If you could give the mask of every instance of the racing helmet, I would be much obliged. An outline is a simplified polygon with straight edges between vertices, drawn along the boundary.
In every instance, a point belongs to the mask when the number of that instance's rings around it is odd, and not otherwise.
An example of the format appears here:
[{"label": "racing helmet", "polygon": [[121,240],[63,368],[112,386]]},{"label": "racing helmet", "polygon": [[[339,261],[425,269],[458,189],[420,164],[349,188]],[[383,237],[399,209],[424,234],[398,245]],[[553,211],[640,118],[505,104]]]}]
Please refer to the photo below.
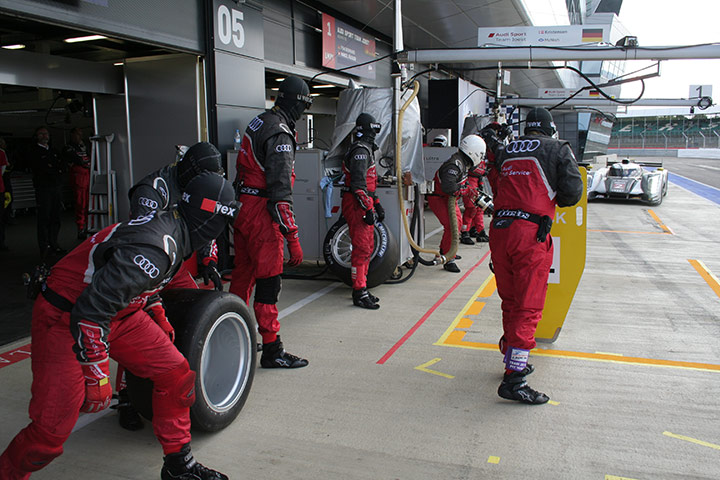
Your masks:
[{"label": "racing helmet", "polygon": [[207,171],[223,176],[224,172],[221,162],[221,155],[215,146],[207,142],[200,142],[189,147],[177,164],[178,182],[181,190],[185,189],[191,179],[196,176]]},{"label": "racing helmet", "polygon": [[557,131],[551,114],[546,108],[536,107],[529,111],[526,117],[526,125],[524,131],[526,135],[531,131],[538,131],[548,136],[552,137]]},{"label": "racing helmet", "polygon": [[444,135],[437,135],[433,140],[431,144],[432,147],[447,147],[448,143],[448,138]]},{"label": "racing helmet", "polygon": [[356,125],[354,131],[354,135],[357,140],[362,140],[372,145],[374,143],[376,135],[381,131],[381,125],[370,113],[361,113],[356,120]]},{"label": "racing helmet", "polygon": [[308,85],[301,78],[294,76],[289,76],[280,83],[277,97],[275,104],[289,115],[294,122],[298,121],[305,110],[311,106],[313,100],[310,94]]},{"label": "racing helmet", "polygon": [[462,139],[459,146],[459,150],[467,156],[475,167],[484,163],[485,161],[486,143],[479,135],[471,134]]},{"label": "racing helmet", "polygon": [[181,200],[178,204],[178,211],[185,221],[187,226],[192,250],[197,251],[210,241],[218,237],[227,226],[232,223],[238,212],[240,206],[234,199],[234,191],[230,183],[221,176],[209,171],[205,171],[193,177],[183,190]]}]

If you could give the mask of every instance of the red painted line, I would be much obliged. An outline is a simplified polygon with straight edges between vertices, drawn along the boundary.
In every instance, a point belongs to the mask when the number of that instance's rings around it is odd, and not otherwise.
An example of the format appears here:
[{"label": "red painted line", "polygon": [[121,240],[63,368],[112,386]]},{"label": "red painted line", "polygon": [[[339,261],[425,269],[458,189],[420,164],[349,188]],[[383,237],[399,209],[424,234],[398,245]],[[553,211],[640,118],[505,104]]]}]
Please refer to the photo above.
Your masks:
[{"label": "red painted line", "polygon": [[31,344],[27,344],[4,353],[0,354],[0,368],[2,368],[13,364],[28,358],[30,358],[31,352]]},{"label": "red painted line", "polygon": [[416,332],[429,317],[446,299],[470,274],[477,267],[491,254],[489,250],[485,255],[458,280],[415,324],[406,334],[385,353],[381,359],[375,363],[382,365]]}]

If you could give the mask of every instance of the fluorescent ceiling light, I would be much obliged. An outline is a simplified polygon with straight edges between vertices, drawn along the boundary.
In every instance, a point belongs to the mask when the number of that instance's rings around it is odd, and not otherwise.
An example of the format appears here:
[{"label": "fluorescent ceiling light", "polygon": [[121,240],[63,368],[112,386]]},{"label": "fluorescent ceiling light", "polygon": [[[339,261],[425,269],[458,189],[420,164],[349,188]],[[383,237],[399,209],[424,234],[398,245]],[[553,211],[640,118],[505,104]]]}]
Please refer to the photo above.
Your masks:
[{"label": "fluorescent ceiling light", "polygon": [[122,62],[117,62],[112,64],[114,65],[112,66],[122,66],[125,64]]},{"label": "fluorescent ceiling light", "polygon": [[26,48],[26,45],[22,44],[14,44],[12,45],[6,45],[2,46],[2,48],[11,50],[22,49]]},{"label": "fluorescent ceiling light", "polygon": [[280,82],[284,80],[284,78],[277,78],[274,80]]},{"label": "fluorescent ceiling light", "polygon": [[269,90],[275,91],[279,91],[279,88],[277,87],[273,88],[272,88]]},{"label": "fluorescent ceiling light", "polygon": [[336,88],[336,85],[330,84],[324,84],[320,85],[313,85],[313,88]]},{"label": "fluorescent ceiling light", "polygon": [[68,38],[64,39],[64,42],[69,43],[75,43],[79,42],[90,41],[99,40],[107,38],[106,36],[98,35],[92,35],[88,36],[84,36],[80,37]]},{"label": "fluorescent ceiling light", "polygon": [[322,94],[318,93],[311,93],[310,96],[319,96]]}]

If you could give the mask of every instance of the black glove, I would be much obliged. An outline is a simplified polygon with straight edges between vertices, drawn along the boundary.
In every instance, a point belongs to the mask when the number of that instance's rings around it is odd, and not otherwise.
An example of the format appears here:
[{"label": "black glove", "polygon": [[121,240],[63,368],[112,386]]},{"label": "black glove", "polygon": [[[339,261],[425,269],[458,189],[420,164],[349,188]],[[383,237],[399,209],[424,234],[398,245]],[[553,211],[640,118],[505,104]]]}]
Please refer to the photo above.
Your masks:
[{"label": "black glove", "polygon": [[374,225],[375,221],[375,216],[376,218],[375,211],[372,209],[366,211],[365,215],[363,217],[364,222],[368,225]]},{"label": "black glove", "polygon": [[385,218],[385,211],[381,204],[377,202],[374,206],[377,217],[378,222],[383,222]]},{"label": "black glove", "polygon": [[216,291],[223,291],[222,279],[217,269],[217,265],[215,261],[211,261],[206,265],[201,263],[198,267],[198,272],[203,278],[204,285],[209,285],[209,282],[212,281]]}]

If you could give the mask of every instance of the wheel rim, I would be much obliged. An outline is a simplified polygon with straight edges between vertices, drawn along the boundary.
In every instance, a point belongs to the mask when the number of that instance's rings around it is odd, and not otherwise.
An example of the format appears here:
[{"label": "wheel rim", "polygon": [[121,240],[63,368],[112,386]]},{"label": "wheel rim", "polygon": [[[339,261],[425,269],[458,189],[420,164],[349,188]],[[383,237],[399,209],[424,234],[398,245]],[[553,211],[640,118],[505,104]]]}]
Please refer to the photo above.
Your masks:
[{"label": "wheel rim", "polygon": [[[338,265],[347,268],[351,268],[351,261],[352,243],[349,232],[349,228],[347,224],[341,226],[333,237],[331,243],[331,249],[332,255]],[[374,238],[373,246],[373,251],[370,258],[372,260],[376,255],[380,244],[380,240],[378,230],[374,226],[373,230]]]},{"label": "wheel rim", "polygon": [[254,345],[251,345],[251,336],[246,323],[237,312],[229,312],[224,314],[215,321],[207,336],[202,353],[200,369],[201,373],[201,392],[208,407],[217,412],[223,412],[232,408],[240,399],[249,379]]}]

